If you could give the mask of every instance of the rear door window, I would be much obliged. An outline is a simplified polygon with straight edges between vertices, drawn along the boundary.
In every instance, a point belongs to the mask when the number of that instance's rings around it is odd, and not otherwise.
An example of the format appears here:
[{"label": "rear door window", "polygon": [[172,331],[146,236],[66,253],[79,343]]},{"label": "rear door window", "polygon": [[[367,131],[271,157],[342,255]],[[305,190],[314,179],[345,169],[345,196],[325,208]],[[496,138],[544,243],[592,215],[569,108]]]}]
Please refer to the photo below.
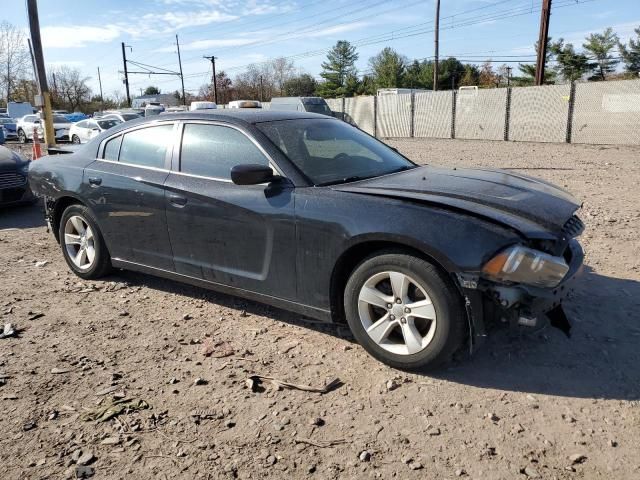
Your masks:
[{"label": "rear door window", "polygon": [[173,124],[165,124],[156,126],[138,129],[124,134],[120,150],[119,161],[125,163],[147,167],[160,168],[165,168],[165,162],[168,149],[172,143],[173,137],[172,132],[174,127]]},{"label": "rear door window", "polygon": [[180,158],[180,172],[212,178],[229,180],[231,170],[234,166],[242,164],[254,164],[269,165],[269,160],[262,152],[245,134],[233,128],[220,125],[196,124],[186,124],[184,128]]}]

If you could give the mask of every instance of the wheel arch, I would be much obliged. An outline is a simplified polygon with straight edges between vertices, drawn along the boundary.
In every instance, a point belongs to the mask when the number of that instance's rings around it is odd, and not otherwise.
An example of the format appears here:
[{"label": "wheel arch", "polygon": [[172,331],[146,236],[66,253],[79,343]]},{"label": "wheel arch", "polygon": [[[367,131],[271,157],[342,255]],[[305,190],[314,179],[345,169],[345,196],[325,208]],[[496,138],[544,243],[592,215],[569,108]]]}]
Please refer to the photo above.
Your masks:
[{"label": "wheel arch", "polygon": [[68,194],[69,195],[62,196],[56,199],[49,214],[51,225],[56,241],[60,242],[59,233],[60,222],[64,211],[71,205],[78,204],[78,205],[87,206],[82,200],[75,196]]},{"label": "wheel arch", "polygon": [[404,239],[388,238],[362,238],[355,241],[344,250],[334,265],[330,281],[330,302],[331,314],[333,323],[345,324],[343,294],[348,279],[358,264],[368,257],[378,252],[392,252],[410,254],[422,259],[432,264],[448,277],[456,268],[450,260],[438,252],[432,252],[423,246]]}]

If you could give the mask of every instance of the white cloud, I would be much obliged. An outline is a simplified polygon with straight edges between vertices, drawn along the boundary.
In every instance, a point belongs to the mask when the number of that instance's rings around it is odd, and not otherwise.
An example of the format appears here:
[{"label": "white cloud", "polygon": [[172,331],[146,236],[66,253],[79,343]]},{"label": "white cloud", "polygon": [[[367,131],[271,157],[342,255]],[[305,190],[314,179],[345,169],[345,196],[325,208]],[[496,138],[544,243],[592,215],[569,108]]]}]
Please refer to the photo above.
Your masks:
[{"label": "white cloud", "polygon": [[[239,18],[238,15],[234,15],[223,13],[217,10],[202,10],[197,12],[179,12],[149,13],[142,16],[142,21],[138,23],[137,27],[141,27],[147,32],[156,30],[175,31],[187,27],[191,27],[208,25],[213,23],[229,21]],[[139,29],[128,29],[132,35]]]},{"label": "white cloud", "polygon": [[[253,42],[253,39],[245,38],[230,38],[228,39],[216,39],[200,40],[182,44],[180,46],[181,51],[205,50],[210,48],[231,47],[245,45]],[[163,47],[155,50],[155,52],[163,52],[168,53],[176,51],[174,46],[169,46],[167,47]]]},{"label": "white cloud", "polygon": [[75,68],[81,67],[85,65],[85,62],[76,60],[62,60],[60,61],[50,61],[46,62],[47,67],[51,67],[56,68],[56,67],[65,66]]},{"label": "white cloud", "polygon": [[370,25],[370,22],[354,22],[346,24],[330,27],[315,31],[309,32],[304,34],[304,36],[314,37],[318,37],[329,36],[360,29]]},{"label": "white cloud", "polygon": [[121,34],[120,29],[113,25],[108,25],[104,27],[82,26],[70,26],[46,26],[41,29],[42,42],[44,48],[77,48],[84,47],[92,43],[108,43],[118,38]]}]

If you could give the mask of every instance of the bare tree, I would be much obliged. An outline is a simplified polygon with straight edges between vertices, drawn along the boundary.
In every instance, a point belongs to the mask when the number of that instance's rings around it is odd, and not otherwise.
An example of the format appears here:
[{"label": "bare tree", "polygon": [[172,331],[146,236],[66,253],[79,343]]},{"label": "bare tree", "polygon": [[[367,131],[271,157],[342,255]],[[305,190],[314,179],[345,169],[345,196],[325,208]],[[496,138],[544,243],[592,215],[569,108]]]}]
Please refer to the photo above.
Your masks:
[{"label": "bare tree", "polygon": [[91,97],[91,90],[87,83],[90,77],[83,77],[78,69],[72,68],[64,65],[50,70],[49,75],[49,82],[53,87],[54,95],[53,102],[55,106],[64,108],[70,111],[74,111],[78,110],[80,106],[89,102]]},{"label": "bare tree", "polygon": [[273,70],[271,64],[252,64],[248,66],[246,71],[236,76],[233,82],[234,86],[234,97],[237,99],[256,99],[264,101],[269,101],[274,94],[275,86]]},{"label": "bare tree", "polygon": [[23,31],[5,20],[0,23],[0,81],[3,93],[6,94],[6,102],[10,101],[16,85],[19,81],[29,77],[30,61],[26,37]]},{"label": "bare tree", "polygon": [[283,57],[273,59],[271,63],[271,70],[273,77],[274,84],[280,95],[282,95],[285,83],[295,75],[295,67],[293,62]]}]

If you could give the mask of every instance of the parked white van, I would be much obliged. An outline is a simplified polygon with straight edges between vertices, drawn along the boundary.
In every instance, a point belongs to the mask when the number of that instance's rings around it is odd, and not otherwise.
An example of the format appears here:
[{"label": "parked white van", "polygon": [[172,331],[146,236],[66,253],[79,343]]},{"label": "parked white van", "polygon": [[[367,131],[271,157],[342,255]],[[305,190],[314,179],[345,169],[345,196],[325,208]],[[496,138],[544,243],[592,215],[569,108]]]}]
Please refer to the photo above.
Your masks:
[{"label": "parked white van", "polygon": [[190,111],[205,110],[217,109],[217,107],[216,103],[208,101],[195,101],[190,104]]}]

